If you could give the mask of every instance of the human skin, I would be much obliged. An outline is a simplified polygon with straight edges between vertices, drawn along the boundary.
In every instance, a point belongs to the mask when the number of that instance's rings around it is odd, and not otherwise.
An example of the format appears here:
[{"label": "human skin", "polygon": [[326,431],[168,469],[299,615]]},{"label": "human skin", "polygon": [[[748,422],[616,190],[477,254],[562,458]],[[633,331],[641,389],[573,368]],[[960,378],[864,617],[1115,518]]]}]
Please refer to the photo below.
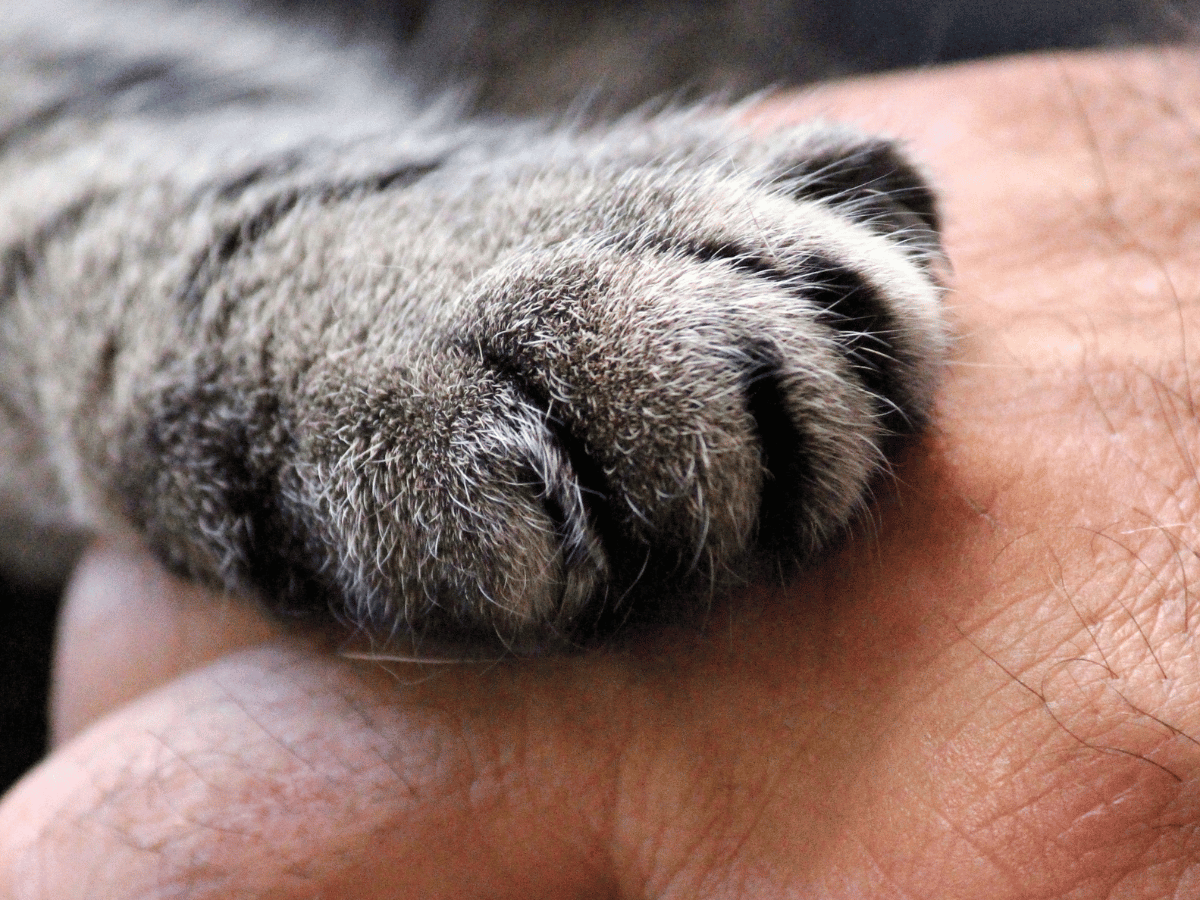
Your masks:
[{"label": "human skin", "polygon": [[561,659],[444,665],[382,664],[338,657],[320,642],[286,634],[233,602],[198,598],[114,544],[96,549],[74,583],[62,631],[54,713],[59,747],[0,803],[0,897],[381,898],[1147,898],[1200,896],[1200,613],[1191,591],[1200,578],[1196,403],[1200,364],[1200,68],[1190,52],[1131,53],[1013,60],[835,85],[761,107],[761,127],[818,113],[907,136],[942,188],[954,290],[949,299],[959,339],[929,435],[908,450],[866,524],[834,558],[786,587],[748,590],[717,607],[702,628],[664,629],[617,649]]}]

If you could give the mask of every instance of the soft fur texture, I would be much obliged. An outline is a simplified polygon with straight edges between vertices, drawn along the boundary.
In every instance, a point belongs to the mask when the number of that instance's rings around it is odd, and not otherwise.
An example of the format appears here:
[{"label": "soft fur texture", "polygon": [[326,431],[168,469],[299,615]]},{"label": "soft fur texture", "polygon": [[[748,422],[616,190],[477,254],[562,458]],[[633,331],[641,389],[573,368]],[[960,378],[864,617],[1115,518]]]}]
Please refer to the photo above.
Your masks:
[{"label": "soft fur texture", "polygon": [[289,614],[332,617],[406,647],[483,645],[527,653],[589,644],[629,622],[683,615],[749,572],[813,560],[855,517],[893,439],[925,423],[946,341],[940,308],[936,204],[916,167],[891,142],[822,123],[767,136],[744,133],[734,115],[704,108],[636,114],[602,126],[461,120],[450,102],[421,105],[375,52],[209,5],[69,0],[29,4],[8,0],[0,13],[0,494],[7,519],[95,529],[135,527],[171,568]]}]

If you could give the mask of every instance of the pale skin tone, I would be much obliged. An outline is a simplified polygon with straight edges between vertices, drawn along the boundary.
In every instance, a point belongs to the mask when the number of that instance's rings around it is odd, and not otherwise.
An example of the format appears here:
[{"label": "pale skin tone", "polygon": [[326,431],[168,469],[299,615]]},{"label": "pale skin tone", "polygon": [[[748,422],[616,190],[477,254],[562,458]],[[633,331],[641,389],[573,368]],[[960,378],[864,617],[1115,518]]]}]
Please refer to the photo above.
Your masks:
[{"label": "pale skin tone", "polygon": [[935,429],[897,469],[895,490],[881,490],[874,523],[829,563],[783,590],[748,591],[715,611],[706,628],[652,634],[625,650],[561,660],[444,666],[364,664],[274,630],[234,603],[198,600],[113,545],[97,547],[75,581],[63,629],[54,714],[58,749],[0,804],[0,895],[6,897],[437,898],[441,897],[586,898],[1161,898],[1200,895],[1200,608],[1191,593],[1200,576],[1195,398],[1200,384],[1200,69],[1191,55],[1148,53],[1003,62],[836,86],[762,109],[764,124],[821,113],[907,136],[943,188],[959,345],[943,386]]}]

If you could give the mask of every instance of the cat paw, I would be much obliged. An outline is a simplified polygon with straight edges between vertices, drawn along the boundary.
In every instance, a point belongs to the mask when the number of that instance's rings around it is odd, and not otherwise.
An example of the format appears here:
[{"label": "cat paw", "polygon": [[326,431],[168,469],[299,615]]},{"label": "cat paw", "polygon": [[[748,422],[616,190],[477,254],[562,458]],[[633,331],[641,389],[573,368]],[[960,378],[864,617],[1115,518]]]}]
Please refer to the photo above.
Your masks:
[{"label": "cat paw", "polygon": [[928,418],[946,342],[940,298],[938,224],[932,193],[917,169],[894,144],[831,127],[813,127],[753,142],[720,130],[660,123],[509,150],[487,165],[449,163],[413,184],[312,209],[294,225],[310,238],[282,245],[308,274],[281,270],[261,316],[271,337],[231,365],[227,348],[206,377],[193,359],[180,397],[159,391],[127,445],[125,481],[131,515],[175,568],[252,591],[283,613],[323,610],[380,638],[413,646],[480,645],[527,653],[592,644],[629,624],[683,617],[760,566],[791,568],[817,559],[858,515],[896,437],[918,431]]}]

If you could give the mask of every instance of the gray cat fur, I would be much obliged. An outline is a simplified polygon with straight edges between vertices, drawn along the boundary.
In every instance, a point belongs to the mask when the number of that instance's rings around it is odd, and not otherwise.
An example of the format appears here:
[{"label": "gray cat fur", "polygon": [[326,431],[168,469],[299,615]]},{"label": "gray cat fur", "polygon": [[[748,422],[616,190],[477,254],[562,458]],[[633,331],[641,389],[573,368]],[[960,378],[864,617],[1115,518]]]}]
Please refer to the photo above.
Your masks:
[{"label": "gray cat fur", "polygon": [[419,106],[375,51],[202,4],[4,1],[0,7],[0,491],[9,520],[101,531],[134,528],[171,569],[291,615],[328,616],[405,647],[485,645],[526,653],[590,643],[630,621],[678,616],[760,565],[787,566],[813,560],[858,513],[892,439],[925,423],[944,349],[934,202],[917,169],[892,143],[826,124],[751,137],[732,114],[702,107],[626,117],[604,126],[462,121],[451,101]]}]

